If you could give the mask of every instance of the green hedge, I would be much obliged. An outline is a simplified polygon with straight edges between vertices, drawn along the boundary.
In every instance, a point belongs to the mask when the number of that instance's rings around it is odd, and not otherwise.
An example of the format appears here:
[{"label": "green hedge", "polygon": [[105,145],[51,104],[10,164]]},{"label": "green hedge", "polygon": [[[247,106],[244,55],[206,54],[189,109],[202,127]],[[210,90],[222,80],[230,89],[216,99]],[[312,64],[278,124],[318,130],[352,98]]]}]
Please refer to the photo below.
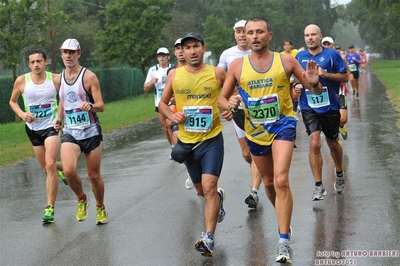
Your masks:
[{"label": "green hedge", "polygon": [[[141,95],[143,92],[143,88],[144,78],[142,72],[138,69],[125,66],[120,67],[106,68],[88,68],[95,73],[99,80],[104,100],[106,103],[121,100],[133,96]],[[6,123],[15,121],[15,115],[9,106],[9,101],[13,85],[13,80],[11,75],[9,76],[0,76],[0,123]],[[20,106],[23,107],[22,97],[20,97],[19,102]]]}]

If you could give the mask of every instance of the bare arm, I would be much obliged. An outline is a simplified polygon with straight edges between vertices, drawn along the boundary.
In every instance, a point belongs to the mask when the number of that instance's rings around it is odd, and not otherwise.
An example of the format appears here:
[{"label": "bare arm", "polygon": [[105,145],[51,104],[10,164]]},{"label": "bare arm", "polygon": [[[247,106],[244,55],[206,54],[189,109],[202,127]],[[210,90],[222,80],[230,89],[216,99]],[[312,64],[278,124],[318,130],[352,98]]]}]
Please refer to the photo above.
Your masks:
[{"label": "bare arm", "polygon": [[20,107],[18,103],[18,99],[21,94],[23,94],[25,86],[25,76],[23,75],[17,78],[14,84],[12,92],[10,99],[9,104],[14,113],[24,121],[28,123],[32,123],[35,119],[34,115],[28,112],[23,111]]},{"label": "bare arm", "polygon": [[[148,91],[157,83],[158,79],[159,78],[153,77],[152,77],[149,82],[145,83],[143,88],[146,93]],[[145,81],[147,81],[150,77],[150,76],[154,75],[151,73],[155,73],[153,66],[152,68],[150,68]]]},{"label": "bare arm", "polygon": [[221,111],[222,117],[229,121],[233,119],[233,114],[231,110],[237,108],[240,103],[240,99],[237,97],[231,97],[235,89],[235,87],[239,79],[242,62],[243,58],[239,58],[234,60],[231,64],[226,75],[226,78],[220,95],[218,98],[218,106]]},{"label": "bare arm", "polygon": [[84,85],[85,87],[93,97],[93,103],[86,102],[83,102],[80,108],[82,110],[96,112],[103,112],[105,109],[104,101],[103,100],[99,82],[97,76],[92,72],[88,70],[87,70],[84,77]]},{"label": "bare arm", "polygon": [[222,69],[224,68],[219,67],[215,67],[214,69],[216,76],[218,82],[220,87],[223,87],[223,85],[225,81],[226,77],[226,72]]},{"label": "bare arm", "polygon": [[52,73],[53,84],[56,89],[56,91],[59,91],[60,87],[60,81],[61,75],[59,74]]},{"label": "bare arm", "polygon": [[325,72],[320,66],[318,72],[322,78],[332,80],[338,82],[346,83],[347,82],[349,78],[349,74],[348,72],[344,73],[333,73]]},{"label": "bare arm", "polygon": [[148,91],[157,83],[158,79],[154,77],[150,82],[144,84],[144,91]]},{"label": "bare arm", "polygon": [[53,126],[56,131],[60,131],[60,130],[62,126],[62,122],[64,118],[64,108],[62,102],[60,101],[58,105],[58,114],[57,119],[53,122]]}]

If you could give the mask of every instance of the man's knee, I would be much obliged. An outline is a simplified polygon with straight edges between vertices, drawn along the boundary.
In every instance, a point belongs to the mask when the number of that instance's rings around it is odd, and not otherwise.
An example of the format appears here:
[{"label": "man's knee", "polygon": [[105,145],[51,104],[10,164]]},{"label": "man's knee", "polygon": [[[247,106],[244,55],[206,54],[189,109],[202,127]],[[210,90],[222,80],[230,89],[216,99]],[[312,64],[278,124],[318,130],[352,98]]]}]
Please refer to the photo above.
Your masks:
[{"label": "man's knee", "polygon": [[252,159],[250,151],[248,147],[244,147],[243,149],[242,147],[242,155],[246,162],[248,162],[250,165],[252,161]]},{"label": "man's knee", "polygon": [[278,190],[283,191],[288,189],[289,188],[289,184],[288,177],[286,174],[278,174],[274,181],[274,186],[276,190]]}]

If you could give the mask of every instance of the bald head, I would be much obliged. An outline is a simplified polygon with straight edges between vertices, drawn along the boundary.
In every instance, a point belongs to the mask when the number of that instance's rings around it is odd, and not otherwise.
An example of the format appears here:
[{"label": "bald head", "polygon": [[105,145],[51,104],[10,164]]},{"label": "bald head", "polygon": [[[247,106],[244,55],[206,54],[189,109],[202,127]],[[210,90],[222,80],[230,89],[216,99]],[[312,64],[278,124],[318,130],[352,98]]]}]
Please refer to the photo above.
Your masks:
[{"label": "bald head", "polygon": [[306,32],[313,32],[317,34],[321,34],[321,30],[320,29],[317,25],[313,24],[308,25],[305,29],[304,32],[306,35]]},{"label": "bald head", "polygon": [[315,24],[311,24],[307,26],[304,31],[304,36],[305,42],[309,50],[310,51],[314,51],[318,50],[321,46],[321,42],[322,36],[320,28],[316,25]]}]

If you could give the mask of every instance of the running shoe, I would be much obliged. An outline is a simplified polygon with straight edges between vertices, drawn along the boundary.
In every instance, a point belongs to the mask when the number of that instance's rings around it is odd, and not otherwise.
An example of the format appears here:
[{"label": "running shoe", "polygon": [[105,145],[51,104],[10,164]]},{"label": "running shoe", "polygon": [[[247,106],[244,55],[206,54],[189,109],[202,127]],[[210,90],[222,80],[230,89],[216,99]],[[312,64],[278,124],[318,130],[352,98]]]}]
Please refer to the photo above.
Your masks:
[{"label": "running shoe", "polygon": [[225,198],[225,190],[222,188],[218,188],[218,193],[220,197],[220,208],[218,218],[218,223],[222,222],[226,214],[226,212],[223,205],[223,202]]},{"label": "running shoe", "polygon": [[335,176],[334,189],[337,193],[342,193],[344,189],[345,185],[344,173],[343,172],[341,177],[338,177],[336,173],[336,169],[335,167],[334,172]]},{"label": "running shoe", "polygon": [[202,232],[201,236],[202,237],[198,239],[195,245],[195,249],[200,252],[202,256],[209,257],[213,257],[214,255],[214,244],[213,235],[210,233],[206,233]]},{"label": "running shoe", "polygon": [[192,181],[190,176],[188,173],[187,178],[185,182],[185,185],[186,189],[190,190],[194,188],[193,182]]},{"label": "running shoe", "polygon": [[319,186],[315,186],[313,195],[312,200],[314,201],[319,200],[323,200],[325,195],[327,194],[327,193],[324,187],[323,186],[323,185]]},{"label": "running shoe", "polygon": [[43,214],[42,222],[46,224],[49,223],[54,223],[54,207],[51,205],[50,205],[46,207],[44,211],[44,216]]},{"label": "running shoe", "polygon": [[259,200],[257,193],[256,193],[253,191],[252,191],[245,200],[245,202],[248,206],[250,208],[257,208],[257,207]]},{"label": "running shoe", "polygon": [[108,223],[108,215],[104,206],[98,207],[97,205],[96,208],[96,223],[97,225],[106,224]]},{"label": "running shoe", "polygon": [[292,260],[291,255],[292,252],[290,247],[288,243],[280,242],[277,249],[277,253],[276,262],[278,262],[288,264],[292,264]]},{"label": "running shoe", "polygon": [[68,185],[64,172],[62,170],[58,170],[58,173],[61,179],[65,185]]},{"label": "running shoe", "polygon": [[78,201],[76,216],[77,221],[85,221],[87,217],[87,208],[89,205],[89,198],[86,199],[88,200],[82,200]]},{"label": "running shoe", "polygon": [[345,124],[343,127],[339,127],[339,132],[342,140],[347,140],[348,134]]}]

